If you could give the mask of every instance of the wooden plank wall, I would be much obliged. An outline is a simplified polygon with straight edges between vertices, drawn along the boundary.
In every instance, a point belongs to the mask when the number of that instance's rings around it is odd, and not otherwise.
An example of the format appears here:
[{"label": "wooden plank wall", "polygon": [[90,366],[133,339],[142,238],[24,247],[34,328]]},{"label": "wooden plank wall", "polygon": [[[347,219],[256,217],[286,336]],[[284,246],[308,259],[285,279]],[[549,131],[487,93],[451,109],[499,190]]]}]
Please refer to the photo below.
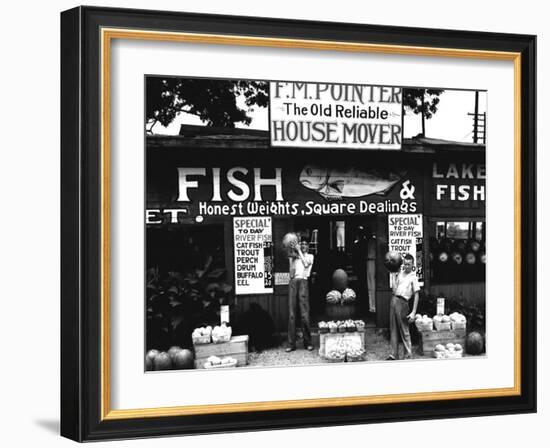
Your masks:
[{"label": "wooden plank wall", "polygon": [[484,304],[486,297],[486,282],[473,282],[471,283],[441,284],[431,285],[426,292],[438,296],[449,298],[454,298],[463,299],[472,304]]},{"label": "wooden plank wall", "polygon": [[288,324],[288,286],[275,286],[275,294],[238,296],[236,299],[235,312],[237,316],[247,311],[251,303],[257,303],[266,311],[270,314],[274,321],[277,332],[286,332]]}]

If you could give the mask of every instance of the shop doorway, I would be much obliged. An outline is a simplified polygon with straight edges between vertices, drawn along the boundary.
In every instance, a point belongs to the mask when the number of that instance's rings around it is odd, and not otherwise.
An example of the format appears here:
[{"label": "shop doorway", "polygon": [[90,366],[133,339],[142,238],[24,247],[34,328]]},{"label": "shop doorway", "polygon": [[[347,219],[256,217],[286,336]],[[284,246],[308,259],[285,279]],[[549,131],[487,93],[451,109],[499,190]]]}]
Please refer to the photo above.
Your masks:
[{"label": "shop doorway", "polygon": [[[310,251],[314,256],[314,263],[311,277],[310,294],[311,322],[317,322],[321,320],[334,320],[334,313],[335,307],[326,304],[326,296],[328,292],[334,289],[333,274],[338,269],[345,271],[348,281],[348,286],[356,293],[356,299],[352,307],[348,307],[346,312],[351,319],[362,319],[368,324],[374,324],[376,315],[376,275],[375,271],[376,263],[376,220],[372,217],[330,216],[332,217],[299,218],[295,219],[295,230],[301,237],[309,242]],[[342,308],[337,310],[344,312]]]}]

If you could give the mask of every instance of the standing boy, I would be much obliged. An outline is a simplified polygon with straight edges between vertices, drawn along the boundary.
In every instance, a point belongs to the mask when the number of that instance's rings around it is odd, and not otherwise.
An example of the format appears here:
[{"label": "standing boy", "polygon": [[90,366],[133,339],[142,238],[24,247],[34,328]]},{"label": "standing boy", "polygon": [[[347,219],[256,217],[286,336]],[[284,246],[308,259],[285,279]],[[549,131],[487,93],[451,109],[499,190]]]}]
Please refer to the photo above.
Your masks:
[{"label": "standing boy", "polygon": [[[411,358],[412,352],[412,347],[409,329],[409,322],[413,321],[415,316],[418,304],[420,286],[419,288],[418,279],[415,272],[413,272],[414,258],[411,254],[407,253],[403,258],[403,265],[401,270],[394,274],[393,283],[393,293],[390,305],[390,341],[391,351],[388,360],[395,360],[398,356],[398,345],[400,340],[403,343],[405,351],[405,359]],[[409,313],[409,300],[414,297],[413,309]]]},{"label": "standing boy", "polygon": [[289,274],[290,278],[289,287],[289,305],[288,346],[286,350],[288,352],[296,350],[296,329],[295,316],[297,300],[298,299],[303,335],[304,347],[310,351],[314,349],[311,343],[311,335],[309,319],[309,294],[308,281],[311,271],[314,259],[313,254],[308,254],[309,246],[306,241],[302,241],[299,246],[297,244],[293,246],[296,251],[297,255],[289,258]]}]

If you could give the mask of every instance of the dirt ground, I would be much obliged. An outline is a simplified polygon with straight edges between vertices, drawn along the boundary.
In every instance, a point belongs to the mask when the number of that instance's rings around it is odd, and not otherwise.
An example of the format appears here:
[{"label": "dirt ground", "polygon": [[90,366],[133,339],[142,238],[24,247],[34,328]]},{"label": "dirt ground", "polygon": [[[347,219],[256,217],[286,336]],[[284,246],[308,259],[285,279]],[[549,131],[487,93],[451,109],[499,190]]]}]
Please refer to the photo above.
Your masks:
[{"label": "dirt ground", "polygon": [[[248,357],[249,361],[248,367],[271,366],[280,366],[299,365],[329,363],[318,355],[318,346],[311,352],[304,349],[298,341],[298,349],[289,353],[285,352],[286,343],[278,347],[265,350],[259,353],[255,352],[250,352]],[[378,361],[385,360],[389,353],[389,342],[383,334],[377,333],[367,335],[366,346],[366,354],[365,361]],[[413,346],[413,359],[427,358],[419,354],[417,346]],[[399,348],[402,352],[402,347]]]}]

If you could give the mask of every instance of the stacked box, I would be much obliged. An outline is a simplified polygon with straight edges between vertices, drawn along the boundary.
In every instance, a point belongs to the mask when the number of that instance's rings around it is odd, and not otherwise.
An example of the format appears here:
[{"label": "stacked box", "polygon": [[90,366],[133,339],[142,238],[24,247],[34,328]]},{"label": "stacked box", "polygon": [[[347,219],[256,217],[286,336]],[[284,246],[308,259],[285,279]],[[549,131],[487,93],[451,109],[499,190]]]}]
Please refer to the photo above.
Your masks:
[{"label": "stacked box", "polygon": [[431,354],[437,344],[447,345],[448,343],[461,344],[464,348],[466,339],[466,329],[460,329],[454,330],[437,331],[420,331],[421,343],[421,347],[423,354]]},{"label": "stacked box", "polygon": [[195,365],[197,369],[204,369],[204,364],[209,356],[214,356],[222,357],[231,356],[237,360],[237,366],[243,366],[248,364],[248,335],[241,335],[237,336],[233,336],[229,342],[213,344],[200,344],[194,345],[195,353]]},{"label": "stacked box", "polygon": [[328,340],[335,338],[358,337],[361,339],[361,347],[365,350],[365,337],[366,333],[364,329],[361,331],[350,332],[338,333],[324,333],[319,335],[320,342],[319,355],[324,358],[325,354],[325,350]]}]

